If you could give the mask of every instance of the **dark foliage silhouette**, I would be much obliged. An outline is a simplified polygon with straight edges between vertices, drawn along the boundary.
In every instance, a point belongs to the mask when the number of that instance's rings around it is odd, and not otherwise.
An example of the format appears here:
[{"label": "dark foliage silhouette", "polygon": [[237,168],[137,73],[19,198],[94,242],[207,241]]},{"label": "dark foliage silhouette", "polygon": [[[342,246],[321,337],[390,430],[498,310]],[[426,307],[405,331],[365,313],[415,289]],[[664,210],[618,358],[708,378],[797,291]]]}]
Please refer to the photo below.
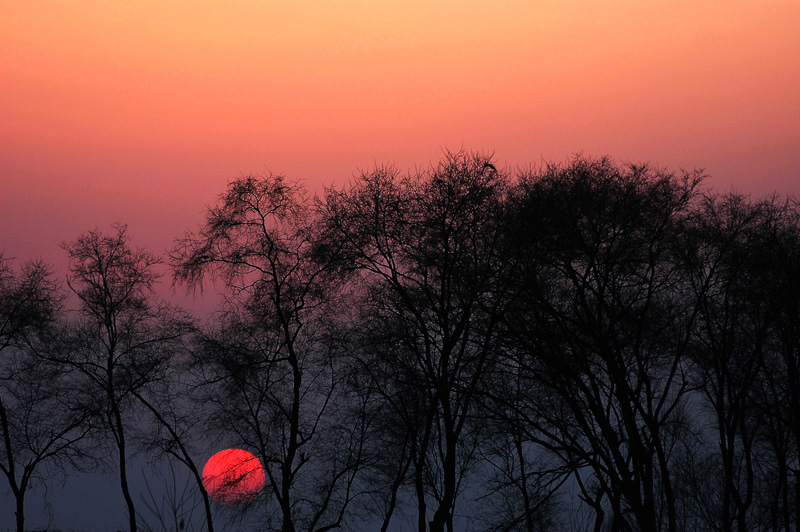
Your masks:
[{"label": "dark foliage silhouette", "polygon": [[338,304],[335,284],[326,273],[330,265],[310,256],[316,237],[308,204],[301,189],[276,176],[242,178],[231,183],[217,205],[208,211],[205,223],[197,233],[188,233],[180,242],[173,256],[176,279],[192,288],[199,287],[208,274],[224,281],[229,296],[215,323],[197,338],[196,369],[207,383],[202,390],[203,403],[209,408],[210,429],[217,431],[225,441],[249,449],[263,461],[267,475],[262,525],[272,530],[321,532],[342,526],[354,494],[354,480],[360,466],[361,428],[357,409],[348,404],[337,357],[336,341],[329,332]]},{"label": "dark foliage silhouette", "polygon": [[145,249],[134,249],[129,244],[125,226],[117,225],[113,234],[91,231],[63,246],[70,256],[70,274],[67,284],[80,300],[79,318],[72,322],[69,348],[59,362],[81,373],[91,394],[84,407],[93,413],[103,433],[111,437],[116,455],[120,485],[128,512],[130,532],[137,531],[137,517],[128,479],[129,430],[140,407],[136,399],[147,387],[165,378],[169,367],[170,353],[178,348],[187,328],[182,315],[169,306],[156,300],[153,290],[159,276],[154,268],[161,260]]},{"label": "dark foliage silhouette", "polygon": [[53,347],[53,335],[61,309],[62,295],[47,265],[37,261],[24,264],[19,272],[15,272],[12,261],[0,256],[0,437],[0,471],[7,479],[15,500],[16,530],[24,531],[25,511],[25,496],[31,488],[61,474],[64,469],[78,467],[85,456],[80,444],[86,435],[86,412],[76,408],[75,399],[77,392],[72,375],[47,360],[46,355]]},{"label": "dark foliage silhouette", "polygon": [[[200,527],[212,532],[219,514],[230,528],[288,532],[373,529],[387,530],[518,532],[589,530],[597,532],[789,532],[797,529],[800,512],[800,206],[796,198],[753,198],[704,189],[702,172],[677,172],[586,157],[511,173],[481,153],[457,152],[428,169],[406,174],[381,166],[315,198],[280,176],[245,176],[231,182],[196,231],[184,234],[169,257],[175,283],[199,293],[213,279],[225,294],[216,313],[202,324],[154,296],[160,257],[130,245],[124,225],[107,234],[93,230],[64,245],[71,259],[68,283],[81,308],[69,314],[46,266],[31,262],[18,271],[0,257],[0,467],[17,502],[17,530],[24,530],[24,496],[36,482],[113,453],[132,532],[152,518],[161,528]],[[266,481],[258,495],[228,507],[211,501],[202,484],[200,458],[230,445],[249,450],[264,464]],[[156,464],[184,465],[190,475],[183,492],[162,504],[152,492],[144,500],[150,515],[136,514],[126,461],[137,450]],[[206,524],[184,522],[196,503],[203,503]]]},{"label": "dark foliage silhouette", "polygon": [[683,278],[675,258],[677,240],[700,176],[694,175],[675,176],[645,167],[616,167],[608,159],[590,160],[579,158],[567,166],[552,166],[537,174],[523,177],[511,234],[511,247],[520,253],[518,273],[520,294],[505,319],[513,347],[508,365],[534,384],[530,389],[538,391],[527,403],[508,404],[530,427],[530,438],[565,457],[581,490],[583,501],[596,511],[595,531],[609,524],[610,530],[676,530],[677,526],[670,468],[682,398],[689,388],[683,361],[697,303],[684,295]]},{"label": "dark foliage silhouette", "polygon": [[337,249],[339,271],[361,285],[358,295],[365,344],[356,353],[365,385],[375,389],[384,403],[383,410],[401,430],[394,466],[391,499],[395,498],[404,475],[409,477],[417,508],[419,530],[452,530],[458,497],[475,462],[476,450],[483,436],[480,422],[476,422],[477,399],[489,367],[496,363],[493,335],[506,300],[507,278],[500,249],[501,219],[508,180],[483,155],[451,154],[434,170],[400,178],[389,168],[360,176],[348,190],[328,190],[323,217],[326,250]]}]

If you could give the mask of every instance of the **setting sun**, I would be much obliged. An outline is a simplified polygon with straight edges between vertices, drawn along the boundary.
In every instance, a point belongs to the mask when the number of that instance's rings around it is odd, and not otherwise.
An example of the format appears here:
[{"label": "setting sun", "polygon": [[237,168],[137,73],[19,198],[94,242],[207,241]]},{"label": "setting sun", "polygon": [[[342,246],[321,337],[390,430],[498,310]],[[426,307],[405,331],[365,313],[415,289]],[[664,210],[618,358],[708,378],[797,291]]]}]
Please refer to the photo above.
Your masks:
[{"label": "setting sun", "polygon": [[369,530],[433,532],[476,530],[791,530],[800,522],[797,467],[800,443],[800,361],[796,338],[800,292],[800,0],[338,0],[0,0],[0,530]]},{"label": "setting sun", "polygon": [[252,501],[260,492],[263,488],[265,480],[264,470],[258,458],[248,451],[233,448],[217,452],[205,464],[202,475],[205,489],[213,499],[222,504],[231,505],[241,505]]}]

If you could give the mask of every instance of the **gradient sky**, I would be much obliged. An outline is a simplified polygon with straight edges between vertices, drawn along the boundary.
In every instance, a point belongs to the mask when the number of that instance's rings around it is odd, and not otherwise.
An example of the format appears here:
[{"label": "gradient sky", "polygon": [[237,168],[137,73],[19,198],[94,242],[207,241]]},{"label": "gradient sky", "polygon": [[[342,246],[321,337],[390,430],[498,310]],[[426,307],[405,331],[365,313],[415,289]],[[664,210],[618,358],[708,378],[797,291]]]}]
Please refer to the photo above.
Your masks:
[{"label": "gradient sky", "polygon": [[67,259],[58,245],[91,228],[108,229],[113,221],[127,222],[133,241],[163,252],[175,238],[199,223],[201,211],[238,175],[270,171],[305,180],[311,189],[347,182],[356,171],[389,161],[403,171],[437,162],[446,148],[494,152],[499,166],[514,167],[566,159],[576,152],[634,162],[648,161],[672,169],[705,168],[715,189],[755,193],[800,193],[800,2],[796,0],[493,0],[339,0],[196,0],[178,1],[0,0],[0,249],[17,258],[42,257],[63,269]]},{"label": "gradient sky", "polygon": [[114,221],[128,222],[133,239],[162,251],[176,237],[199,222],[199,214],[236,175],[270,171],[306,180],[311,188],[348,181],[355,171],[392,161],[403,171],[438,161],[444,148],[493,151],[499,163],[512,167],[547,161],[562,161],[577,152],[611,156],[620,161],[649,161],[671,168],[706,168],[716,188],[758,193],[800,191],[800,2],[794,0],[667,1],[659,0],[334,1],[298,0],[76,1],[0,0],[0,248],[20,259],[33,255],[62,261],[59,243],[93,227],[107,228]]}]

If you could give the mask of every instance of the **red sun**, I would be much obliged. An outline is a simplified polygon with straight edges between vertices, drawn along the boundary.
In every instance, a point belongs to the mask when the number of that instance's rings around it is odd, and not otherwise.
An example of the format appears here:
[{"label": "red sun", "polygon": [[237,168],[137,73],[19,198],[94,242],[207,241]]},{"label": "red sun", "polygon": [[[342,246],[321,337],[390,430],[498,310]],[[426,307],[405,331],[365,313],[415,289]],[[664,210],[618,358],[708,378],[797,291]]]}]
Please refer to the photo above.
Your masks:
[{"label": "red sun", "polygon": [[213,455],[206,463],[203,469],[202,476],[203,485],[210,496],[219,503],[229,505],[239,505],[248,503],[255,499],[264,486],[265,480],[265,472],[259,459],[250,452],[234,448],[221,451]]}]

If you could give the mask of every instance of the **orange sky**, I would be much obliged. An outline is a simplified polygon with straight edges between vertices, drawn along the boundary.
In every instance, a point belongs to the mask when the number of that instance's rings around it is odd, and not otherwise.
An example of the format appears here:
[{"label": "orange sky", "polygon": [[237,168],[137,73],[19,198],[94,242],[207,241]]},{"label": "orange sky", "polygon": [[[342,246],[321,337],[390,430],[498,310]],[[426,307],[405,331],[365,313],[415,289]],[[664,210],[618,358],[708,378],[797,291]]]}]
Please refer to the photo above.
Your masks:
[{"label": "orange sky", "polygon": [[[392,161],[403,171],[438,161],[444,148],[494,151],[499,167],[564,160],[576,152],[634,162],[648,161],[671,168],[706,168],[716,189],[800,194],[800,0],[133,0],[0,0],[0,250],[20,259],[39,256],[55,264],[62,280],[67,260],[59,244],[95,227],[108,230],[114,221],[128,222],[132,240],[160,252],[170,247],[173,239],[200,222],[200,213],[236,175],[271,171],[306,180],[312,189],[334,182],[345,183],[357,169]],[[62,528],[100,529],[123,513],[118,495],[93,488],[65,490],[54,504]],[[10,500],[0,498],[0,529],[12,527]]]},{"label": "orange sky", "polygon": [[58,244],[94,227],[108,228],[113,221],[128,222],[133,240],[163,251],[175,237],[200,222],[199,214],[234,176],[268,170],[307,180],[312,187],[346,182],[357,169],[392,161],[402,170],[438,161],[444,148],[493,151],[499,164],[512,167],[548,160],[562,161],[575,152],[613,156],[616,160],[648,161],[672,168],[706,167],[714,187],[752,192],[800,192],[800,3],[796,0],[525,0],[378,0],[253,0],[129,1],[93,0],[0,0],[0,248],[17,257],[41,256],[57,264],[65,262]]}]

